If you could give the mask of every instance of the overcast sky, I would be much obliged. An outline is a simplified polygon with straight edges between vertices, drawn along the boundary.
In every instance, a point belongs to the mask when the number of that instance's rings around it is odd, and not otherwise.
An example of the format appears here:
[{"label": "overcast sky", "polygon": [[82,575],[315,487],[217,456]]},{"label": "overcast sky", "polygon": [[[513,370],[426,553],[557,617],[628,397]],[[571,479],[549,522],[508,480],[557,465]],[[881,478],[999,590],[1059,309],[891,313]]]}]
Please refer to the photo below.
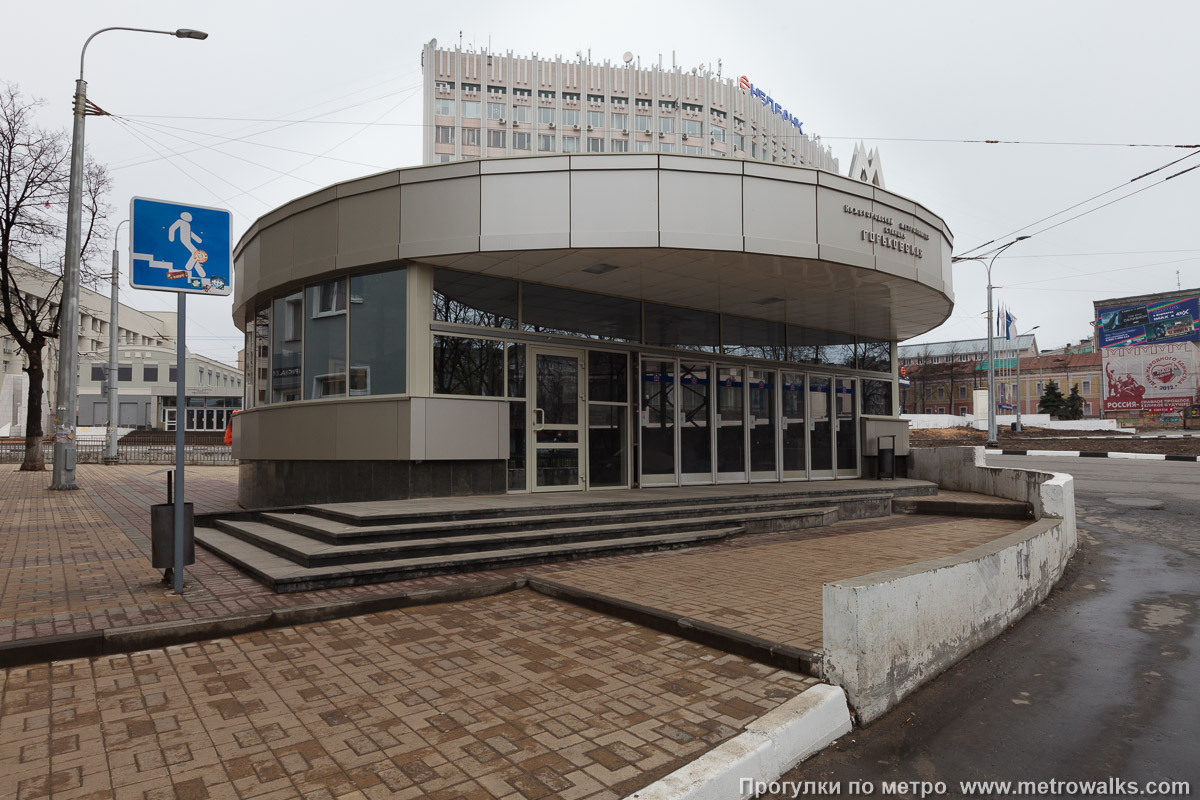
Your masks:
[{"label": "overcast sky", "polygon": [[[107,26],[206,30],[207,42],[122,32],[104,33],[90,45],[85,68],[90,100],[121,119],[89,117],[88,151],[112,170],[119,221],[134,194],[232,209],[235,241],[255,218],[296,197],[342,179],[420,163],[420,47],[430,39],[494,51],[572,57],[580,50],[598,64],[631,50],[644,64],[721,65],[724,76],[746,75],[800,118],[805,132],[823,137],[847,172],[855,141],[879,148],[888,189],[918,201],[946,219],[955,236],[955,253],[964,252],[1115,187],[1123,187],[1070,213],[1077,214],[1200,163],[1200,154],[1124,188],[1131,179],[1197,150],[1102,145],[1195,144],[1200,141],[1200,105],[1195,98],[1195,43],[1200,7],[1193,1],[1127,3],[1110,0],[1018,2],[799,2],[738,5],[727,2],[519,5],[461,0],[452,3],[207,1],[193,5],[111,0],[7,4],[0,78],[48,101],[41,118],[45,125],[67,129],[80,49],[89,33]],[[1090,335],[1091,300],[1200,286],[1196,217],[1199,169],[1015,245],[995,263],[996,294],[1047,349]],[[232,298],[197,297],[189,301],[189,347],[232,364],[243,339],[231,321]],[[949,322],[914,342],[985,336],[986,282],[979,263],[955,266],[956,307]],[[175,310],[173,294],[123,291],[122,300],[142,309]],[[966,144],[987,138],[1028,144]],[[1023,231],[1037,232],[1063,216]]]}]

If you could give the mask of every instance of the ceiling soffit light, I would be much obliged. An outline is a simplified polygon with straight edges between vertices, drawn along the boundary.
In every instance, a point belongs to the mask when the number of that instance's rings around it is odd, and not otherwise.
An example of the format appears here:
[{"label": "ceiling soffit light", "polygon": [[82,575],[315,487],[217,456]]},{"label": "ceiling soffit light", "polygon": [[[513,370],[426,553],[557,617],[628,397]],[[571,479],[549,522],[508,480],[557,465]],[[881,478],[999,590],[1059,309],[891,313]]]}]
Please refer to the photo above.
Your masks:
[{"label": "ceiling soffit light", "polygon": [[585,268],[581,271],[596,275],[601,275],[618,269],[618,267],[610,264],[599,264]]}]

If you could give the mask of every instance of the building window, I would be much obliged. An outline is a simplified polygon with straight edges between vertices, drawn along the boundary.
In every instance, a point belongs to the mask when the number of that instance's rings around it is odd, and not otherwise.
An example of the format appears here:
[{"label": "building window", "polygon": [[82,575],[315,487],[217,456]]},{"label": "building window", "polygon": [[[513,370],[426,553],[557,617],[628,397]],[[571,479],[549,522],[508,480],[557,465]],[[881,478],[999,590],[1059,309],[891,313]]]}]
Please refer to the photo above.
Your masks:
[{"label": "building window", "polygon": [[967,399],[967,387],[963,386],[959,386],[958,395],[959,399]]},{"label": "building window", "polygon": [[639,98],[635,100],[635,106],[639,108],[652,108],[652,101],[648,99],[643,99]]},{"label": "building window", "polygon": [[875,415],[892,416],[894,412],[892,401],[892,381],[872,380],[862,380],[862,413]]},{"label": "building window", "polygon": [[538,110],[538,120],[539,124],[551,124],[555,122],[555,108],[540,107]]},{"label": "building window", "polygon": [[660,143],[658,148],[659,152],[664,153],[675,153],[675,145],[672,143]]},{"label": "building window", "polygon": [[605,127],[604,126],[605,113],[601,111],[587,111],[587,124],[591,127],[597,129]]},{"label": "building window", "polygon": [[564,136],[562,140],[563,142],[563,153],[575,153],[579,152],[580,141],[580,137],[576,136]]},{"label": "building window", "polygon": [[682,132],[687,135],[692,136],[702,136],[703,130],[703,125],[701,121],[686,119],[682,121]]},{"label": "building window", "polygon": [[435,89],[442,91],[453,91],[455,85],[453,82],[439,81],[435,81]]},{"label": "building window", "polygon": [[563,109],[562,114],[562,122],[564,126],[575,126],[579,125],[580,119],[580,113],[578,109]]},{"label": "building window", "polygon": [[645,302],[644,307],[645,333],[645,344],[657,346],[665,346],[716,353],[720,352],[720,314]]},{"label": "building window", "polygon": [[401,269],[350,278],[349,359],[348,392],[350,396],[400,394],[406,391],[406,343],[404,310],[406,306],[406,271]]},{"label": "building window", "polygon": [[1036,383],[1036,390],[1039,396],[1044,393],[1044,387],[1043,382],[1040,381]]},{"label": "building window", "polygon": [[726,129],[715,125],[710,125],[710,136],[715,142],[726,142]]},{"label": "building window", "polygon": [[303,312],[303,292],[297,292],[291,295],[277,298],[274,302],[273,317],[275,321],[272,332],[271,391],[271,402],[287,402],[300,400],[300,380],[302,352]]},{"label": "building window", "polygon": [[946,399],[946,390],[944,386],[937,386],[937,399],[940,401]]},{"label": "building window", "polygon": [[461,116],[464,118],[471,118],[478,119],[481,115],[481,103],[478,101],[462,101],[461,106]]},{"label": "building window", "polygon": [[675,132],[675,127],[674,125],[675,121],[674,117],[665,116],[663,117],[659,117],[659,132],[666,134],[671,134]]},{"label": "building window", "polygon": [[531,107],[523,105],[515,105],[513,108],[513,119],[518,122],[530,122],[531,118]]},{"label": "building window", "polygon": [[488,119],[495,120],[505,119],[506,115],[507,105],[504,103],[497,103],[489,102],[487,105]]},{"label": "building window", "polygon": [[733,138],[734,140],[734,149],[736,150],[745,151],[745,139],[744,135],[735,133]]},{"label": "building window", "polygon": [[97,382],[105,381],[106,376],[106,369],[104,365],[100,364],[92,364],[90,373],[92,381]]},{"label": "building window", "polygon": [[634,143],[634,152],[650,152],[651,150],[649,141],[643,140],[636,140]]},{"label": "building window", "polygon": [[437,98],[435,101],[435,114],[441,116],[453,116],[455,113],[455,101],[451,99]]},{"label": "building window", "polygon": [[513,93],[514,96],[525,97],[532,97],[532,91],[528,89],[514,88]]},{"label": "building window", "polygon": [[435,142],[442,144],[454,144],[455,140],[455,129],[450,126],[436,126],[435,131]]},{"label": "building window", "polygon": [[641,330],[641,305],[639,301],[605,296],[576,290],[526,283],[521,286],[522,329],[533,332],[561,334],[613,341],[639,342]]},{"label": "building window", "polygon": [[628,152],[628,141],[621,139],[619,140],[613,140],[611,143],[611,152],[616,153],[623,153]]},{"label": "building window", "polygon": [[502,149],[506,147],[506,131],[502,130],[488,130],[487,144],[489,148],[500,148]]},{"label": "building window", "polygon": [[504,342],[491,340],[443,336],[434,336],[433,361],[434,394],[441,394],[496,397],[504,397],[504,377],[505,349]]},{"label": "building window", "polygon": [[518,283],[514,280],[438,268],[434,273],[434,321],[476,326],[513,329],[517,328],[518,296]]},{"label": "building window", "polygon": [[133,367],[132,364],[118,364],[118,382],[132,382]]},{"label": "building window", "polygon": [[438,154],[437,157],[438,163],[448,163],[454,160],[452,155],[442,153],[444,154]]},{"label": "building window", "polygon": [[461,143],[465,146],[471,146],[478,147],[480,144],[480,129],[476,128],[463,128],[461,130],[463,138]]},{"label": "building window", "polygon": [[555,139],[554,135],[548,135],[540,134],[538,137],[538,152],[554,152],[554,145]]},{"label": "building window", "polygon": [[580,99],[579,93],[563,92],[562,97],[564,103],[578,103]]},{"label": "building window", "polygon": [[173,384],[177,382],[177,369],[176,365],[170,365],[168,372],[168,382]]},{"label": "building window", "polygon": [[668,101],[660,100],[659,103],[660,113],[673,113],[676,109],[676,103],[673,101]]},{"label": "building window", "polygon": [[592,153],[604,153],[604,142],[603,138],[597,137],[589,137],[587,141],[587,152]]},{"label": "building window", "polygon": [[682,150],[683,154],[698,155],[702,155],[705,149],[701,146],[683,145]]},{"label": "building window", "polygon": [[857,365],[859,369],[881,372],[891,372],[891,343],[887,341],[875,340],[860,340],[856,346],[857,360]]},{"label": "building window", "polygon": [[1081,393],[1086,394],[1091,393],[1091,382],[1088,378],[1081,381]]},{"label": "building window", "polygon": [[616,130],[623,130],[628,129],[628,113],[614,113],[611,114],[611,127]]},{"label": "building window", "polygon": [[306,301],[309,311],[304,333],[303,363],[304,375],[303,395],[305,400],[346,395],[346,355],[347,335],[345,315],[346,311],[346,279],[337,279],[321,284],[308,287]]},{"label": "building window", "polygon": [[1084,402],[1084,411],[1085,415],[1090,415],[1092,412],[1092,403],[1088,402]]},{"label": "building window", "polygon": [[639,132],[646,132],[650,131],[651,117],[646,115],[635,115],[635,129]]},{"label": "building window", "polygon": [[555,99],[556,95],[554,91],[539,90],[538,95],[539,99],[544,99],[551,100]]},{"label": "building window", "polygon": [[531,149],[531,134],[526,132],[514,132],[513,139],[513,148],[516,150],[525,150],[527,151]]},{"label": "building window", "polygon": [[158,379],[158,364],[148,364],[143,366],[143,381],[147,383],[155,383]]},{"label": "building window", "polygon": [[781,323],[729,315],[722,315],[722,352],[733,355],[776,360],[784,360],[786,356],[785,339],[785,326]]}]

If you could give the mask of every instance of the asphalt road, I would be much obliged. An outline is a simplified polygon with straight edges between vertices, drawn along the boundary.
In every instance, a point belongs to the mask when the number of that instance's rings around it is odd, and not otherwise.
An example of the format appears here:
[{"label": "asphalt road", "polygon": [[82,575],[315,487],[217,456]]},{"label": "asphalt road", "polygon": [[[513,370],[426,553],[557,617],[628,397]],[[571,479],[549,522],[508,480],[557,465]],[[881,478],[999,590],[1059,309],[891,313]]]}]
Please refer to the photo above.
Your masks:
[{"label": "asphalt road", "polygon": [[[1015,465],[1074,474],[1081,545],[1062,580],[1045,602],[1002,635],[902,702],[897,708],[865,729],[856,730],[783,777],[788,781],[840,781],[843,797],[851,780],[871,781],[878,797],[882,781],[944,781],[951,795],[960,795],[959,781],[1137,780],[1190,780],[1192,797],[1200,793],[1200,464],[1138,460],[989,456],[989,465]],[[763,797],[793,796],[795,785]]]}]

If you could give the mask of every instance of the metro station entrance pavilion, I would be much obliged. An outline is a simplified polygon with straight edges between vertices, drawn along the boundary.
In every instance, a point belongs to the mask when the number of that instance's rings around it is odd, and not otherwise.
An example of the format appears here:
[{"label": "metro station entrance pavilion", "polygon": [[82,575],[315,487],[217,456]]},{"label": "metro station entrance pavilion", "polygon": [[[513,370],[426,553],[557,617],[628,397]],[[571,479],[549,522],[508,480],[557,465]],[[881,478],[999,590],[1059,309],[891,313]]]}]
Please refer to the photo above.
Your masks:
[{"label": "metro station entrance pavilion", "polygon": [[245,411],[235,418],[235,454],[241,461],[240,502],[247,507],[511,492],[597,491],[618,488],[841,479],[863,475],[864,418],[896,417],[895,343],[938,326],[951,313],[950,232],[941,219],[918,204],[871,185],[814,169],[724,158],[646,154],[605,154],[465,161],[386,172],[326,188],[261,217],[236,246],[235,321],[247,336]]}]

